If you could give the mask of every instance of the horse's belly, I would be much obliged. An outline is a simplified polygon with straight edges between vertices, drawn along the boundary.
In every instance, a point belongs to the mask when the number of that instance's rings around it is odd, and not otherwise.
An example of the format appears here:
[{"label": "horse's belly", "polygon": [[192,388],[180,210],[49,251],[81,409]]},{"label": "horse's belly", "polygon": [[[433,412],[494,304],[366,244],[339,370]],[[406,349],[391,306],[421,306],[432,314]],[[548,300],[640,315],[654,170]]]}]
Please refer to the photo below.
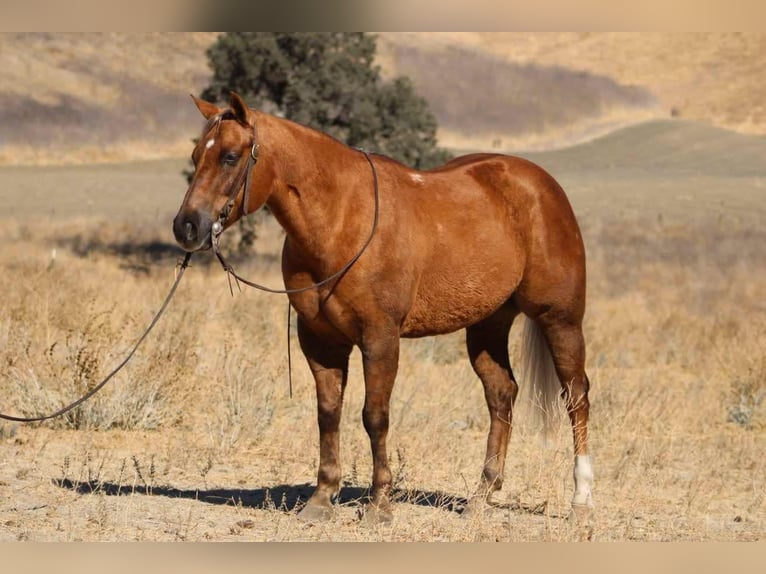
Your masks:
[{"label": "horse's belly", "polygon": [[507,264],[503,270],[494,265],[479,271],[472,269],[465,269],[451,273],[449,271],[424,277],[421,281],[413,303],[402,324],[401,333],[402,337],[419,337],[447,333],[472,325],[489,316],[508,300],[519,283],[521,276],[520,271],[509,268]]}]

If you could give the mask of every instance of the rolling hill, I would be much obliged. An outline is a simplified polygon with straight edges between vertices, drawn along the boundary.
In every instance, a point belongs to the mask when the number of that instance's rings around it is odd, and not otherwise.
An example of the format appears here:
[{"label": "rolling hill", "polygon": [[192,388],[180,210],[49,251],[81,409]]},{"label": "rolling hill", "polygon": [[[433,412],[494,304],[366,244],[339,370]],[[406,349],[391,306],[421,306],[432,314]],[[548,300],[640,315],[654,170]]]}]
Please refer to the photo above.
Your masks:
[{"label": "rolling hill", "polygon": [[[378,61],[385,76],[409,75],[439,118],[441,144],[455,149],[544,150],[586,141],[625,126],[673,115],[744,133],[766,134],[765,85],[760,80],[766,70],[766,36],[759,34],[640,34],[380,33]],[[216,38],[216,33],[118,34],[0,33],[0,164],[59,164],[185,157],[199,126],[198,115],[187,94],[200,92],[209,74],[204,51]]]}]

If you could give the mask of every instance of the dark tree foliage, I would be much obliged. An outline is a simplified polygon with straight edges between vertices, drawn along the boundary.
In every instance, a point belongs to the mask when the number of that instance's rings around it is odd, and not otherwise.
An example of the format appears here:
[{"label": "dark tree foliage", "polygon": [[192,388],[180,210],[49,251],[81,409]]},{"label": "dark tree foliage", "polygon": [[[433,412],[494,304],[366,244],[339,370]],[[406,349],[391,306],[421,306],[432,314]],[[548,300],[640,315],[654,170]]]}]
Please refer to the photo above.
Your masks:
[{"label": "dark tree foliage", "polygon": [[449,154],[437,147],[436,134],[437,123],[425,100],[416,93],[411,82],[404,76],[384,83],[378,67],[373,64],[376,48],[376,37],[366,33],[300,33],[232,32],[221,35],[207,53],[213,73],[211,83],[201,94],[205,100],[227,102],[230,89],[239,92],[251,106],[324,131],[349,145],[388,155],[412,167],[424,169],[440,164],[449,159]]}]

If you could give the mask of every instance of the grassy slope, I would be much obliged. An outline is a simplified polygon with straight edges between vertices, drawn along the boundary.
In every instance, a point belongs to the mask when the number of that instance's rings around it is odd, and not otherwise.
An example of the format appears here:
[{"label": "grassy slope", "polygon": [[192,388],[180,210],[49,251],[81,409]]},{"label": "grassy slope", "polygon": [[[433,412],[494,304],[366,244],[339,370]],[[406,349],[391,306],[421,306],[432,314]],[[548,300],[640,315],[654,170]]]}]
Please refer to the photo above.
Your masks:
[{"label": "grassy slope", "polygon": [[[385,33],[380,35],[380,62],[386,75],[406,72],[412,76],[439,116],[444,146],[506,149],[537,149],[574,143],[631,123],[670,114],[671,107],[686,117],[750,133],[763,133],[765,122],[763,100],[764,35],[698,35],[454,33]],[[200,124],[186,94],[201,90],[208,73],[204,51],[215,34],[0,34],[0,164],[111,161],[185,156]]]},{"label": "grassy slope", "polygon": [[384,35],[384,50],[390,67],[396,67],[396,58],[388,48],[407,44],[438,51],[459,46],[494,55],[509,62],[542,66],[556,66],[606,76],[624,85],[642,86],[658,97],[661,105],[667,112],[674,108],[682,117],[699,120],[742,132],[764,134],[766,129],[766,86],[759,80],[766,71],[766,35],[759,33],[690,33],[684,34],[632,33],[438,33],[429,35],[411,33]]},{"label": "grassy slope", "polygon": [[661,109],[650,91],[642,87],[623,85],[606,76],[560,66],[542,66],[532,63],[518,63],[483,50],[456,45],[435,46],[408,43],[390,44],[383,41],[383,52],[393,55],[396,72],[413,78],[419,92],[428,100],[439,125],[439,137],[442,144],[449,147],[471,146],[497,149],[544,148],[591,138],[621,125],[668,114]]},{"label": "grassy slope", "polygon": [[204,51],[216,34],[143,33],[139,34],[105,33],[66,34],[54,33],[24,33],[20,34],[0,34],[0,63],[4,71],[0,80],[0,163],[85,163],[131,159],[187,156],[190,140],[199,128],[199,116],[187,94],[199,92],[209,74]]},{"label": "grassy slope", "polygon": [[588,171],[622,169],[645,170],[651,173],[666,173],[720,175],[762,175],[764,171],[763,159],[766,152],[766,136],[744,135],[704,124],[678,120],[658,120],[618,130],[596,140],[570,148],[526,155],[567,171]]}]

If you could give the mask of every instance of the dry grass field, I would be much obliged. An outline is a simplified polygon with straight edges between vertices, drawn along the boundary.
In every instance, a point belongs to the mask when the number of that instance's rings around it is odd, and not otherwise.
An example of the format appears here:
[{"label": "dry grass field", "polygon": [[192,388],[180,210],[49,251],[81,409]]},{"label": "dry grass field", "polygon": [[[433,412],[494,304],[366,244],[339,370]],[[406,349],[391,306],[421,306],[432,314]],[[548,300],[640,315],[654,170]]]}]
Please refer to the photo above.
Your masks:
[{"label": "dry grass field", "polygon": [[[71,416],[39,425],[0,424],[0,540],[266,540],[383,541],[762,540],[766,534],[766,357],[766,140],[681,121],[646,123],[575,148],[527,155],[549,169],[566,188],[582,226],[588,253],[587,367],[592,384],[592,451],[596,472],[595,509],[586,525],[566,520],[572,487],[570,434],[563,414],[560,437],[543,447],[522,398],[517,409],[504,486],[488,514],[464,519],[459,510],[479,478],[488,424],[482,390],[465,357],[462,334],[403,342],[399,375],[393,396],[390,447],[397,494],[394,523],[381,527],[365,526],[356,519],[372,473],[368,442],[361,423],[363,393],[359,355],[354,353],[342,425],[343,485],[335,518],[325,525],[306,526],[295,515],[315,481],[318,437],[313,382],[293,339],[293,397],[286,382],[286,298],[250,291],[230,295],[224,275],[208,254],[196,257],[166,315],[128,367],[102,393]],[[27,414],[48,411],[83,392],[114,365],[147,323],[169,289],[178,252],[169,225],[184,192],[183,159],[152,162],[61,167],[5,167],[0,170],[0,292],[0,411]],[[278,257],[282,236],[274,221],[264,221],[253,252],[240,259],[241,270],[272,285],[281,285]],[[519,321],[511,337],[512,356],[518,365]]]}]

